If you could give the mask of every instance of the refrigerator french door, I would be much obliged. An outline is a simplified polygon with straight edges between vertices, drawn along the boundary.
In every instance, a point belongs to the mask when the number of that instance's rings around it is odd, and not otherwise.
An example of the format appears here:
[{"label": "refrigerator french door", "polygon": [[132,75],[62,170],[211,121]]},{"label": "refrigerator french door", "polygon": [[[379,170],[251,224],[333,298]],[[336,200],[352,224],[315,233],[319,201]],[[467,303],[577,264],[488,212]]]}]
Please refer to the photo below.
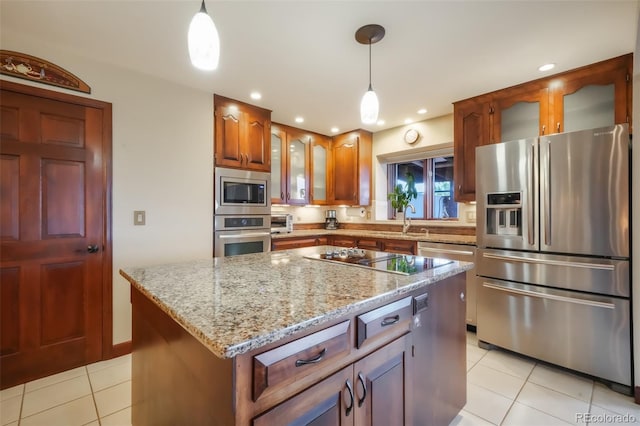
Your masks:
[{"label": "refrigerator french door", "polygon": [[630,144],[627,124],[609,127],[500,143],[477,148],[476,157],[478,263],[477,268],[478,306],[477,331],[479,340],[604,379],[623,392],[629,392],[632,384],[631,369],[630,270],[629,154]]}]

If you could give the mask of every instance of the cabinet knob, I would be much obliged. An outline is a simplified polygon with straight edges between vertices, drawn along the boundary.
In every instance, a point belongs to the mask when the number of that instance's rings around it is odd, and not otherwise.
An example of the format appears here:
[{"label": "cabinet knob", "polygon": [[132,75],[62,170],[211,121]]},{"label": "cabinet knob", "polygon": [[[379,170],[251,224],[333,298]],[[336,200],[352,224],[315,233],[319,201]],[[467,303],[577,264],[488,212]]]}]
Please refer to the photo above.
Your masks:
[{"label": "cabinet knob", "polygon": [[349,416],[354,406],[354,395],[353,388],[349,379],[347,379],[346,384],[347,389],[348,389],[350,400],[350,405],[346,407],[345,414],[345,416]]},{"label": "cabinet knob", "polygon": [[544,125],[543,124],[541,134],[544,135],[546,130],[546,126]]},{"label": "cabinet knob", "polygon": [[557,122],[557,131],[559,134],[561,130],[561,126],[560,122]]},{"label": "cabinet knob", "polygon": [[284,201],[285,200],[285,196],[283,192],[281,192],[281,194],[280,199]]},{"label": "cabinet knob", "polygon": [[463,303],[465,300],[465,296],[464,292],[461,292],[460,295],[460,299]]}]

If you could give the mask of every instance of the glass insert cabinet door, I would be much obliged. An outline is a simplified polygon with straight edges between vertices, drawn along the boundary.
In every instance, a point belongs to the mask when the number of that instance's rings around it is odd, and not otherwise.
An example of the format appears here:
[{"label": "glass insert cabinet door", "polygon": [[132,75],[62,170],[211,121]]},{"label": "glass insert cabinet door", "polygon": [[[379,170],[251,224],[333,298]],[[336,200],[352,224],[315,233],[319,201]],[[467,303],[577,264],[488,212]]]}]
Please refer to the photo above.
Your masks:
[{"label": "glass insert cabinet door", "polygon": [[312,160],[313,168],[312,179],[313,189],[312,194],[313,198],[310,202],[319,202],[327,200],[327,168],[328,154],[326,145],[314,144],[312,150]]},{"label": "glass insert cabinet door", "polygon": [[304,204],[308,203],[308,193],[306,161],[307,144],[300,138],[288,138],[288,145],[289,169],[289,186],[287,196],[287,202],[294,204]]},{"label": "glass insert cabinet door", "polygon": [[280,131],[276,128],[272,126],[271,143],[271,187],[270,191],[271,197],[271,202],[277,204],[285,203],[286,189],[283,184],[284,183],[283,176],[285,176],[286,168],[283,167],[285,159],[285,153],[282,148],[286,141],[284,132]]}]

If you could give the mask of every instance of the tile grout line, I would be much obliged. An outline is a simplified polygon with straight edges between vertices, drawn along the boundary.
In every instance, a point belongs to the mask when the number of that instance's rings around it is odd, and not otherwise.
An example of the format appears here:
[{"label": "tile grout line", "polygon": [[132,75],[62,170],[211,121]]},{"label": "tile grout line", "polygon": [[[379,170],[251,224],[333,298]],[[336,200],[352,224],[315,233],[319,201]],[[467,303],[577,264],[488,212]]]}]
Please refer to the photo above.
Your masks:
[{"label": "tile grout line", "polygon": [[24,384],[22,384],[22,395],[21,399],[19,412],[18,417],[17,426],[20,426],[22,419],[22,412],[24,404],[24,400],[26,392],[26,383]]},{"label": "tile grout line", "polygon": [[100,414],[98,410],[97,404],[90,375],[87,366],[85,366],[85,370],[89,384],[91,392],[91,395],[95,410],[98,423],[99,426],[101,426]]},{"label": "tile grout line", "polygon": [[499,425],[503,425],[503,424],[509,413],[513,407],[522,391],[528,382],[534,370],[538,364],[537,362],[534,362],[534,365],[525,379],[523,385],[522,385],[512,401],[512,402],[504,416]]}]

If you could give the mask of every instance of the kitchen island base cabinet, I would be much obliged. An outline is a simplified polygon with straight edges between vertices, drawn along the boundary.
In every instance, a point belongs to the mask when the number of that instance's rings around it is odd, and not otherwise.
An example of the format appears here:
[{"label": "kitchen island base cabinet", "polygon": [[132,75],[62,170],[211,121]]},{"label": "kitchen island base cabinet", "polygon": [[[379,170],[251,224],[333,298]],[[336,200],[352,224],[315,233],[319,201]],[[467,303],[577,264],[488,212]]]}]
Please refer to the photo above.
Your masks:
[{"label": "kitchen island base cabinet", "polygon": [[383,347],[352,365],[343,369],[254,419],[253,426],[295,425],[334,426],[338,425],[342,426],[351,425],[361,426],[377,424],[386,425],[412,425],[411,388],[411,346],[409,337],[406,335]]},{"label": "kitchen island base cabinet", "polygon": [[[466,402],[466,341],[464,311],[464,273],[459,273],[395,298],[345,315],[291,336],[230,358],[217,357],[199,340],[177,323],[175,318],[134,286],[131,291],[133,310],[132,399],[132,425],[290,425],[404,425],[437,426],[449,424]],[[393,308],[397,310],[381,317],[385,330],[357,345],[359,331],[354,325],[362,318]],[[409,300],[409,317],[402,321],[397,305]],[[256,379],[267,378],[266,384],[256,392]]]}]

